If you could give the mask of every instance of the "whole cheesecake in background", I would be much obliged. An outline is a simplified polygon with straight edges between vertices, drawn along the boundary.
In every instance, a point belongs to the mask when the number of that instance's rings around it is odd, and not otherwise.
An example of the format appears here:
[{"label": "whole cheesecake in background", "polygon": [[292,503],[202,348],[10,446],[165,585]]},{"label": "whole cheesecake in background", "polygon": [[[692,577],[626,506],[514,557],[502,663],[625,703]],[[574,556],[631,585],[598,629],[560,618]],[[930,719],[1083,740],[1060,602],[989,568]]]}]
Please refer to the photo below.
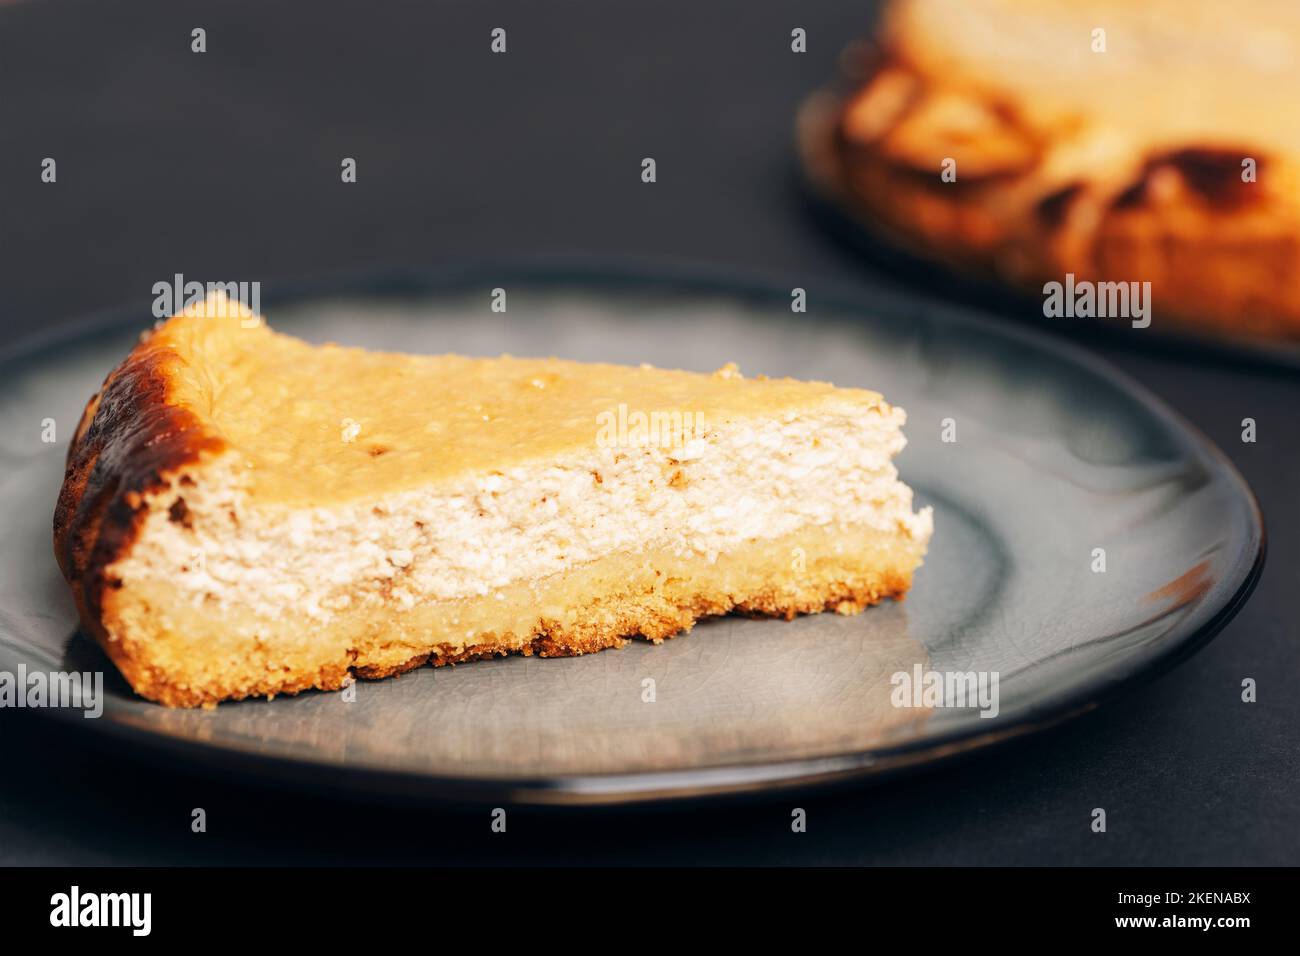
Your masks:
[{"label": "whole cheesecake in background", "polygon": [[403,355],[308,343],[276,333],[240,305],[217,297],[191,307],[148,333],[90,401],[73,441],[54,521],[55,549],[84,623],[139,694],[170,706],[195,706],[251,696],[343,687],[353,676],[382,677],[417,667],[515,653],[565,656],[617,646],[636,634],[656,641],[688,629],[701,617],[732,612],[787,617],[826,609],[848,614],[908,590],[932,532],[929,508],[916,513],[891,460],[903,446],[903,413],[874,392],[787,380],[745,379],[732,367],[708,374],[538,359]]},{"label": "whole cheesecake in background", "polygon": [[[1070,275],[1087,282],[1150,282],[1154,321],[1249,335],[1300,338],[1300,5],[1279,0],[1235,4],[1206,0],[895,0],[885,9],[875,42],[847,54],[848,90],[816,96],[801,114],[800,139],[806,166],[820,187],[909,251],[1037,291]],[[948,159],[956,180],[940,177]]]}]

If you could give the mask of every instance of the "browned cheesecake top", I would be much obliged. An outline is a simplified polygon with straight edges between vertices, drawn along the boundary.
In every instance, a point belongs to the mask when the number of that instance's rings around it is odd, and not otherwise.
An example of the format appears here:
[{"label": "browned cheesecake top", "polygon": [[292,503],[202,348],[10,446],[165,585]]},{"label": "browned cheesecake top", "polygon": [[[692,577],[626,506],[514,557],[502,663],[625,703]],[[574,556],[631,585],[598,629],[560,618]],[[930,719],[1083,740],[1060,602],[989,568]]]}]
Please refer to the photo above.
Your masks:
[{"label": "browned cheesecake top", "polygon": [[876,392],[787,379],[744,379],[731,366],[712,374],[559,360],[386,353],[336,345],[315,346],[272,330],[236,302],[220,310],[201,305],[164,322],[138,348],[153,352],[154,365],[165,378],[168,404],[192,412],[224,449],[239,455],[260,500],[322,504],[397,491],[465,473],[487,473],[594,447],[612,429],[624,436],[654,414],[663,432],[684,421],[683,437],[727,421],[798,412],[828,401],[861,405],[863,412],[889,413],[889,407]]}]

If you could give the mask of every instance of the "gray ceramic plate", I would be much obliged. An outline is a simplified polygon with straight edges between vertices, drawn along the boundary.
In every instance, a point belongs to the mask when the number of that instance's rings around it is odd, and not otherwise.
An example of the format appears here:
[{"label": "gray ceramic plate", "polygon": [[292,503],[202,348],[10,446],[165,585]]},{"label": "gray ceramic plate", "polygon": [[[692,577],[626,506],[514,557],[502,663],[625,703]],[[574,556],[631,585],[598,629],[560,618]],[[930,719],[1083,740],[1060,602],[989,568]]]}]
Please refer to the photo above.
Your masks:
[{"label": "gray ceramic plate", "polygon": [[[812,292],[807,314],[791,313],[789,286],[624,270],[516,266],[388,275],[288,291],[263,303],[273,326],[309,339],[412,351],[542,355],[711,370],[732,359],[748,374],[787,375],[876,388],[910,413],[901,473],[936,514],[934,543],[909,598],[853,617],[820,615],[789,622],[726,618],[704,623],[686,638],[573,659],[502,659],[358,685],[355,702],[324,693],[223,705],[213,711],[172,711],[135,698],[93,644],[76,633],[74,610],[51,554],[50,519],[69,435],[86,398],[148,323],[147,309],[110,316],[3,361],[0,372],[3,473],[0,549],[0,669],[105,669],[107,702],[98,720],[67,709],[45,713],[139,749],[308,780],[318,785],[414,796],[542,802],[606,802],[741,791],[891,772],[1011,737],[1086,710],[1114,689],[1179,658],[1213,635],[1245,600],[1263,561],[1263,526],[1249,489],[1220,453],[1151,396],[1097,360],[1047,339],[912,301]],[[998,716],[983,718],[975,707],[896,707],[894,674],[997,673]],[[490,289],[507,288],[508,313],[489,310]],[[58,443],[41,443],[42,421],[57,422]],[[655,680],[655,702],[643,701],[643,679]],[[1095,572],[1095,549],[1105,549],[1106,571]],[[942,441],[945,419],[955,427],[956,442]]]}]

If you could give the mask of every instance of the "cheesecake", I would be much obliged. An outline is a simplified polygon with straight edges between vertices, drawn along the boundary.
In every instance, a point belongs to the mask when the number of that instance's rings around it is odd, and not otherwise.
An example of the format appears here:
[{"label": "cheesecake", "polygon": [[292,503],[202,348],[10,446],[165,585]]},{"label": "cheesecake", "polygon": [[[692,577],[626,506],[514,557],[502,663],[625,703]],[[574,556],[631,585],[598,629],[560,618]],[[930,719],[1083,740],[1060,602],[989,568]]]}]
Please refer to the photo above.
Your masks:
[{"label": "cheesecake", "polygon": [[509,654],[569,656],[620,646],[635,635],[657,642],[690,629],[699,618],[732,612],[785,618],[828,610],[848,615],[908,591],[932,533],[930,509],[917,510],[891,459],[904,447],[904,413],[873,391],[786,379],[746,378],[731,364],[711,374],[538,358],[409,355],[309,343],[277,332],[240,304],[215,295],[150,329],[89,402],[71,445],[54,520],[55,551],[83,623],[139,695],[169,706],[207,706],[223,700],[342,688],[356,679]]},{"label": "cheesecake", "polygon": [[1069,276],[1087,284],[1148,282],[1155,324],[1200,333],[1300,340],[1300,100],[1300,7],[1288,0],[1230,4],[1198,0],[890,0],[873,37],[848,51],[840,84],[811,99],[800,116],[800,143],[806,169],[818,190],[884,240],[917,256],[1036,295]]}]

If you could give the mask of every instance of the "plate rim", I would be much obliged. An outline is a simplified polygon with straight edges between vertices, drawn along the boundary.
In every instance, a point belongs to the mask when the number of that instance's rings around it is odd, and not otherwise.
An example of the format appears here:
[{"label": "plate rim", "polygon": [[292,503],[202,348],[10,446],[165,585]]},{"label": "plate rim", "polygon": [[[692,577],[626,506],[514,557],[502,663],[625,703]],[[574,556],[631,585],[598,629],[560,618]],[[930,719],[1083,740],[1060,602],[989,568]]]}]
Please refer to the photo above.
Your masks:
[{"label": "plate rim", "polygon": [[[1253,491],[1233,463],[1205,434],[1132,376],[1078,344],[1022,324],[1002,322],[984,310],[870,284],[858,285],[818,275],[797,279],[785,271],[781,276],[815,289],[819,301],[850,314],[875,314],[891,322],[911,310],[1044,353],[1088,371],[1132,400],[1162,424],[1181,449],[1198,455],[1212,471],[1235,488],[1249,524],[1243,550],[1227,571],[1228,595],[1203,624],[1175,637],[1162,651],[1095,686],[1083,685],[1064,696],[1031,705],[1017,722],[987,732],[968,724],[924,740],[828,755],[645,772],[512,777],[439,775],[377,767],[330,764],[286,754],[270,754],[155,732],[127,723],[87,723],[80,714],[56,708],[39,710],[39,719],[87,732],[95,741],[127,747],[144,758],[173,757],[257,779],[420,801],[477,802],[494,799],[514,804],[551,805],[637,804],[788,790],[894,776],[1029,736],[1078,716],[1173,669],[1212,640],[1247,602],[1261,575],[1267,552],[1267,524]],[[534,285],[657,286],[730,296],[786,301],[793,286],[768,272],[701,265],[676,259],[610,256],[549,255],[462,257],[431,264],[391,265],[273,281],[262,297],[264,307],[332,296],[396,298],[406,295],[446,295],[490,280]],[[91,335],[137,327],[153,317],[147,306],[129,304],[98,311],[22,338],[0,351],[0,370]]]}]

